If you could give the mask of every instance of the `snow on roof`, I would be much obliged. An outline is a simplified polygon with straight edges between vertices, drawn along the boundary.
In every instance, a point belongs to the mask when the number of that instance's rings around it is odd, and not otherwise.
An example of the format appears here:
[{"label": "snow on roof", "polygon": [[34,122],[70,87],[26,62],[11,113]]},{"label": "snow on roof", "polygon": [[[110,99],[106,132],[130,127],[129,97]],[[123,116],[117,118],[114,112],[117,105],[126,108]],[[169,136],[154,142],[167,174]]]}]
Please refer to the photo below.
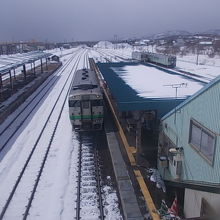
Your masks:
[{"label": "snow on roof", "polygon": [[129,66],[131,65],[126,65],[123,67],[112,67],[113,71],[116,72],[118,76],[122,78],[125,82],[127,84],[137,92],[138,96],[145,98],[163,98],[161,99],[176,98],[176,91],[175,86],[179,87],[177,93],[177,98],[180,99],[190,96],[196,92],[203,87],[203,84],[197,81],[181,75],[164,72],[156,68],[143,65]]},{"label": "snow on roof", "polygon": [[42,52],[40,51],[34,51],[32,52],[20,54],[16,54],[3,56],[0,56],[0,64],[1,64],[0,68],[0,72],[4,72],[8,71],[13,68],[16,68],[24,64],[33,62],[40,59],[50,56],[52,54]]},{"label": "snow on roof", "polygon": [[111,49],[115,47],[114,46],[111,42],[107,41],[101,41],[99,42],[95,45],[92,47],[97,48],[107,48]]},{"label": "snow on roof", "polygon": [[210,41],[211,42],[206,41],[208,42],[199,42],[200,45],[211,45],[214,44]]}]

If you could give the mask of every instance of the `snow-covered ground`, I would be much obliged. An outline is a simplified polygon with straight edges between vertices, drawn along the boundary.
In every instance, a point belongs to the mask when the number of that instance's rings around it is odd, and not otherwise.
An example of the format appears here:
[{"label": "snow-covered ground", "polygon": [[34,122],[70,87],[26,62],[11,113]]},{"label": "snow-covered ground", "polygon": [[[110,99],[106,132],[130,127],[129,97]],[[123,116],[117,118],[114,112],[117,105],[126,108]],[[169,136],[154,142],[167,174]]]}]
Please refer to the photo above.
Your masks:
[{"label": "snow-covered ground", "polygon": [[190,55],[182,57],[177,57],[177,68],[182,69],[180,70],[188,71],[192,73],[207,77],[211,80],[220,75],[220,57],[217,56],[213,58],[210,58],[206,55],[199,55],[198,59],[199,63],[197,66],[196,62],[197,64],[197,56],[195,55]]},{"label": "snow-covered ground", "polygon": [[[63,113],[50,151],[49,156],[37,189],[30,212],[29,219],[46,219],[48,220],[73,219],[75,215],[76,185],[78,152],[79,143],[74,132],[72,132],[72,127],[69,120],[68,105],[66,101]],[[5,204],[6,200],[30,150],[30,146],[32,146],[42,128],[42,126],[48,117],[48,115],[69,73],[75,64],[77,58],[74,58],[72,62],[64,72],[60,75],[57,83],[24,124],[17,132],[13,139],[8,146],[8,150],[3,157],[1,154],[0,171],[0,209]],[[172,84],[182,84],[182,86],[178,91],[178,97],[184,97],[192,94],[202,87],[201,83],[197,83],[180,76],[175,75],[171,78],[162,71],[154,68],[141,65],[125,66],[120,76],[126,83],[137,91],[141,97],[175,97],[175,90],[170,86],[165,86]],[[84,54],[81,58],[77,69],[85,67],[84,58],[86,56],[92,57],[98,62],[107,62],[107,60],[114,62],[119,62],[131,58],[131,52],[135,49],[126,45],[111,46],[107,47],[107,43],[103,43],[94,48],[81,49],[77,48],[66,50],[56,49],[48,52],[61,56],[61,61],[65,65],[74,52],[78,58],[80,53]],[[220,57],[211,58],[200,56],[199,61],[200,65],[196,65],[196,56],[190,56],[178,57],[177,62],[177,68],[207,77],[214,78],[220,74]],[[27,194],[31,189],[33,178],[36,174],[36,168],[32,169],[30,164],[28,179],[24,180],[23,188],[20,188],[15,198],[16,202],[9,210],[4,219],[19,219],[23,213],[22,206],[27,199]],[[108,186],[105,186],[103,190],[109,207],[108,212],[107,219],[121,219],[118,208],[116,192]],[[51,132],[50,130],[45,136],[39,147],[39,151],[32,163],[33,168],[39,163],[41,149],[44,149],[45,143],[49,141]],[[0,126],[0,130],[22,109],[22,105]],[[51,118],[50,125],[52,128],[55,119]],[[57,118],[59,106],[54,117]],[[8,135],[14,130],[9,128]],[[154,81],[148,82],[149,76]],[[8,138],[1,136],[0,140]],[[154,92],[157,90],[160,94]]]},{"label": "snow-covered ground", "polygon": [[[69,117],[68,103],[66,102],[64,110],[49,153],[48,158],[41,177],[40,182],[31,207],[28,219],[46,219],[50,220],[61,219],[73,219],[75,215],[75,209],[77,178],[78,145],[79,143],[72,129]],[[73,67],[73,74],[76,69],[81,69],[85,67],[84,58],[87,54],[87,50],[81,50],[76,53],[78,54],[65,71],[59,76],[59,80],[44,100],[17,132],[13,139],[7,146],[8,150],[5,154],[0,163],[0,204],[1,210],[4,205],[21,170],[31,150],[31,146],[35,143],[38,136],[46,120],[67,77]],[[22,181],[22,185],[18,187],[12,203],[5,215],[3,219],[22,219],[22,215],[24,211],[25,204],[27,203],[29,194],[32,189],[46,146],[51,137],[51,131],[58,115],[61,103],[65,96],[62,95],[60,101],[56,107],[56,111],[50,119],[49,127],[51,127],[39,143],[36,151],[25,173],[25,177]],[[116,191],[109,189],[106,185],[105,189],[106,197],[106,201],[110,202],[108,212],[107,219],[121,219],[117,205],[117,200]],[[79,65],[74,67],[78,58],[80,53],[84,54],[80,59]],[[21,105],[18,110],[11,115],[8,120],[14,117],[22,108]],[[61,58],[64,66],[68,59],[68,56]],[[0,129],[8,123],[7,119],[0,127]],[[65,93],[67,93],[68,85]],[[4,139],[8,138],[4,135]],[[71,80],[68,83],[70,86]]]}]

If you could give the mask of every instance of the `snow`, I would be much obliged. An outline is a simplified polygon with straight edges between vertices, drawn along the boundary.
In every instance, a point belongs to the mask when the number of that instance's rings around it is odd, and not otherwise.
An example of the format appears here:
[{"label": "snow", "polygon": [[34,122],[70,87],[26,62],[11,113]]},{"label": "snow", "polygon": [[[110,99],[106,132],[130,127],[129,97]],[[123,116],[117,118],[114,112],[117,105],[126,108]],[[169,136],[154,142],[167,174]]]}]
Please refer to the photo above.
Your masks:
[{"label": "snow", "polygon": [[196,59],[197,59],[196,55],[188,55],[186,56],[177,58],[177,68],[181,69],[182,70],[188,71],[192,73],[200,75],[204,77],[208,77],[210,81],[220,75],[220,58],[218,57],[213,58],[209,58],[205,55],[199,55],[198,59],[199,63],[199,65],[196,65]]},{"label": "snow", "polygon": [[177,98],[184,98],[195,93],[204,86],[202,84],[180,75],[175,75],[166,73],[153,67],[149,67],[144,65],[139,65],[135,66],[125,65],[124,67],[116,68],[112,68],[118,75],[120,77],[125,81],[125,83],[135,90],[140,97],[149,98],[175,98],[175,90],[172,85],[176,84],[180,84],[180,88],[178,90]]},{"label": "snow", "polygon": [[[72,126],[69,119],[69,113],[68,104],[66,101],[64,110],[62,114],[61,119],[49,152],[48,159],[46,163],[30,210],[29,219],[46,219],[48,220],[73,219],[76,213],[75,207],[77,183],[77,174],[78,148],[79,143],[74,132],[72,130]],[[17,132],[12,141],[7,146],[7,151],[1,152],[0,175],[0,192],[1,196],[0,203],[1,210],[5,203],[20,172],[31,150],[31,146],[35,143],[40,132],[54,104],[56,99],[66,80],[72,68],[76,70],[75,64],[78,58],[81,56],[79,64],[77,68],[82,69],[88,63],[84,63],[84,59],[88,53],[87,49],[81,49],[76,52],[76,49],[72,51],[77,55],[68,67],[59,77],[58,81],[50,92],[46,96],[43,102],[40,102],[37,109],[33,112],[23,125]],[[49,120],[49,124],[46,129],[48,130],[39,142],[22,180],[21,185],[18,186],[16,193],[13,199],[13,204],[9,206],[9,210],[6,213],[4,219],[22,219],[22,216],[36,178],[42,158],[45,153],[45,148],[50,140],[52,132],[62,104],[67,93],[68,85],[56,106],[56,110]],[[117,205],[118,201],[116,194],[113,190],[104,188],[105,192],[106,208],[107,219],[122,219]],[[22,110],[26,103],[24,103],[0,126],[0,130],[7,126],[14,117]],[[26,114],[25,110],[18,118],[16,124],[9,128],[7,134],[4,134],[4,141],[16,127],[22,121]],[[60,59],[65,64],[72,55],[68,55],[70,51]],[[90,219],[88,213],[84,214]],[[72,80],[68,80],[69,86]],[[59,54],[62,51],[55,51]],[[90,198],[90,203],[94,202]],[[32,96],[36,95],[36,91]],[[32,98],[30,97],[26,102]]]},{"label": "snow", "polygon": [[[29,219],[66,220],[75,218],[76,209],[76,202],[78,152],[79,144],[76,134],[72,131],[72,127],[69,120],[68,106],[67,101],[50,150],[46,164],[30,210]],[[30,148],[35,142],[64,83],[69,73],[76,62],[76,56],[69,67],[59,76],[59,80],[45,97],[36,110],[32,112],[29,118],[17,132],[5,151],[1,152],[0,175],[0,208],[2,208],[18,176],[31,149]],[[180,83],[180,87],[177,92],[177,99],[191,95],[204,86],[202,84],[183,75],[177,74],[169,74],[155,68],[142,65],[126,65],[121,69],[113,68],[122,79],[137,92],[139,96],[147,98],[175,98],[175,89],[171,85]],[[136,48],[126,44],[120,44],[114,45],[111,43],[101,42],[96,47],[84,49],[74,48],[66,50],[55,49],[49,52],[61,56],[61,61],[65,64],[74,52],[78,57],[82,54],[78,68],[84,68],[84,59],[87,55],[94,58],[96,62],[107,62],[107,59],[113,62],[118,62],[131,59],[131,52]],[[45,135],[40,143],[35,155],[25,174],[26,176],[14,199],[15,203],[10,208],[10,212],[6,213],[5,220],[20,219],[23,213],[23,206],[26,202],[35,180],[36,174],[39,168],[39,162],[45,152],[45,147],[50,139],[55,120],[58,116],[61,103],[57,104],[57,111],[50,121],[48,131]],[[210,58],[203,55],[199,55],[199,65],[196,65],[196,55],[188,55],[183,57],[178,57],[177,62],[177,69],[191,72],[207,78],[207,82],[213,79],[220,74],[220,61],[219,57]],[[111,186],[107,185],[103,187],[106,219],[122,219],[117,205],[118,201],[117,194]],[[0,132],[19,112],[23,111],[14,125],[9,128],[7,134],[1,135],[1,140],[6,140],[9,135],[16,129],[18,124],[22,121],[27,112],[22,110],[24,105],[36,94],[37,91],[0,125]],[[151,170],[151,180],[156,182],[156,186],[164,189],[163,183],[155,171]],[[139,50],[145,50],[149,47],[139,47]],[[90,220],[89,212],[84,215]],[[93,200],[88,200],[88,204],[92,204]],[[65,100],[63,95],[61,100]],[[38,88],[43,92],[42,88]]]}]

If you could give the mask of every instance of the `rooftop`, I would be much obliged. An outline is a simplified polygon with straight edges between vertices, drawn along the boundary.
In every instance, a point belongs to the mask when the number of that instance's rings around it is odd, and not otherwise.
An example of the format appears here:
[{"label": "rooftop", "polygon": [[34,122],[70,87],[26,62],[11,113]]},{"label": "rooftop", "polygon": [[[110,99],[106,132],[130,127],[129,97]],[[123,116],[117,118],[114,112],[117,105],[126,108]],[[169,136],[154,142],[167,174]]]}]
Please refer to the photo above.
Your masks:
[{"label": "rooftop", "polygon": [[3,73],[5,73],[11,70],[28,63],[32,63],[40,59],[45,58],[52,55],[53,54],[43,52],[41,51],[34,51],[32,52],[25,53],[21,54],[5,55],[0,56],[0,74]]},{"label": "rooftop", "polygon": [[205,84],[200,81],[196,79],[193,79],[187,76],[181,75],[170,70],[164,70],[154,67],[148,65],[144,65],[132,63],[124,63],[99,63],[98,65],[101,72],[108,85],[120,111],[143,110],[153,110],[157,109],[158,113],[158,118],[162,116],[179,104],[187,98],[195,93],[205,85]]}]

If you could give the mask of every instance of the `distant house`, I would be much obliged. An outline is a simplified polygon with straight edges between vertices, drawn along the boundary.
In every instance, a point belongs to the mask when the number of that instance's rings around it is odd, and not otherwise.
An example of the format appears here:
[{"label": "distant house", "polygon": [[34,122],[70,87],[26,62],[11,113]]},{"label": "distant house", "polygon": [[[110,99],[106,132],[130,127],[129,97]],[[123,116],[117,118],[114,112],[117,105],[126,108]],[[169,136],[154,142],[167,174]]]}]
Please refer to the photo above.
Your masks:
[{"label": "distant house", "polygon": [[43,45],[38,45],[37,47],[37,51],[38,50],[42,51],[46,49],[47,48]]},{"label": "distant house", "polygon": [[161,120],[161,129],[159,138],[158,157],[158,168],[161,175],[165,181],[169,184],[179,188],[183,191],[184,203],[184,211],[185,217],[189,218],[209,215],[220,214],[219,206],[220,202],[220,77],[218,77],[208,84],[173,110],[164,116]]},{"label": "distant house", "polygon": [[70,49],[71,47],[71,45],[69,44],[63,44],[63,48],[66,49]]},{"label": "distant house", "polygon": [[59,62],[60,60],[59,56],[55,55],[54,54],[51,58],[52,62],[53,61]]},{"label": "distant house", "polygon": [[176,46],[180,47],[185,45],[185,41],[183,39],[179,38],[180,39],[176,39],[173,43],[175,47]]},{"label": "distant house", "polygon": [[215,52],[220,52],[220,39],[215,39],[213,43],[213,45]]}]

